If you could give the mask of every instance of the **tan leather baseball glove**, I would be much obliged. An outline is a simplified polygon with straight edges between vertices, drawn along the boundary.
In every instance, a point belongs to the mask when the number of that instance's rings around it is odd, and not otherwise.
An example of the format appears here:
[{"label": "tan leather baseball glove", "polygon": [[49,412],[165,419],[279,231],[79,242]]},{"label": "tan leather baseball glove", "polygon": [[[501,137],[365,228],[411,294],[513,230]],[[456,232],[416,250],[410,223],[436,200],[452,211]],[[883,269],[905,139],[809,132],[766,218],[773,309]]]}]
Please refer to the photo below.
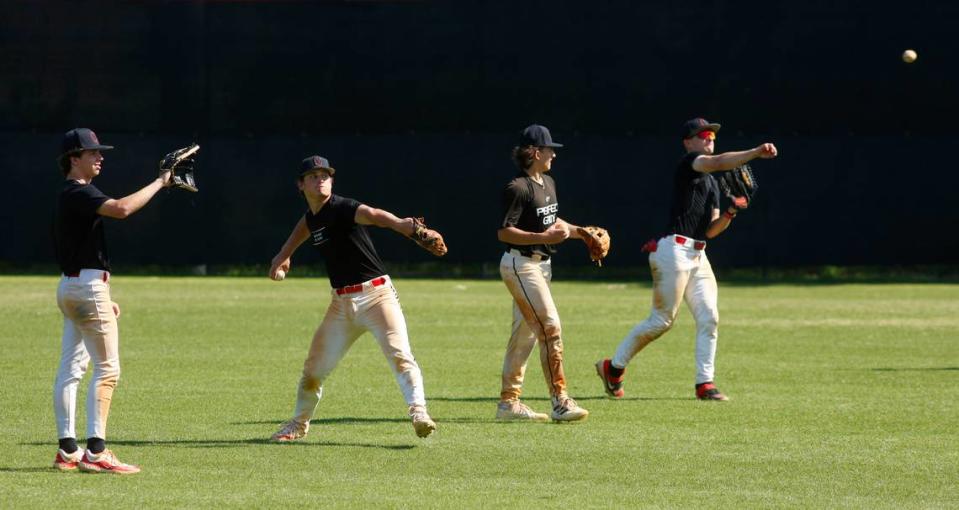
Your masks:
[{"label": "tan leather baseball glove", "polygon": [[597,263],[598,266],[602,267],[602,259],[606,257],[610,248],[610,238],[609,234],[605,229],[595,226],[587,226],[585,227],[578,227],[577,232],[587,246],[591,260]]},{"label": "tan leather baseball glove", "polygon": [[427,227],[423,218],[413,218],[414,224],[414,229],[411,237],[419,246],[436,256],[444,256],[448,251],[443,238],[440,233]]}]

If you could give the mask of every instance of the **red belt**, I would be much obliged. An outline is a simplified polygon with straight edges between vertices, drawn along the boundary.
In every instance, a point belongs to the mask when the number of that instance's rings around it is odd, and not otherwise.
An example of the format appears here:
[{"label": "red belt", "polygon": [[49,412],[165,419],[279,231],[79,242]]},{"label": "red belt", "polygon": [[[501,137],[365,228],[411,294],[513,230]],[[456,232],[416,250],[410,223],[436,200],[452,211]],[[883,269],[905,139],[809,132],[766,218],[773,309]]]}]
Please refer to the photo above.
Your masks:
[{"label": "red belt", "polygon": [[[362,292],[364,284],[356,284],[358,285],[347,286],[340,288],[335,289],[335,293],[338,295],[350,294],[353,293]],[[383,285],[387,282],[385,277],[379,277],[370,281],[371,286],[376,287]]]},{"label": "red belt", "polygon": [[[107,282],[109,278],[109,272],[103,270],[102,275],[102,281]],[[77,273],[64,274],[65,277],[70,277],[75,278],[80,276],[80,272],[75,272]]]},{"label": "red belt", "polygon": [[693,248],[696,250],[701,250],[705,248],[706,244],[704,241],[697,241],[683,237],[684,236],[675,235],[674,238],[677,244],[687,246],[687,241],[693,241]]}]

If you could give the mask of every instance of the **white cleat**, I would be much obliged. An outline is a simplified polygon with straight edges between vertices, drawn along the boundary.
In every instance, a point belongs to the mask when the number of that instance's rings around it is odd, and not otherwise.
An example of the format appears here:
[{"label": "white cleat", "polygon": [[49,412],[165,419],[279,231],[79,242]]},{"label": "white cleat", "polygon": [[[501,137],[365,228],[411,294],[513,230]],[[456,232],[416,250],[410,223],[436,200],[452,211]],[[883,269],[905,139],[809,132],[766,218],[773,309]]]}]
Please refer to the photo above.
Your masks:
[{"label": "white cleat", "polygon": [[552,398],[553,408],[551,416],[553,420],[561,422],[568,422],[585,420],[590,412],[581,407],[571,398],[565,395],[561,396]]},{"label": "white cleat", "polygon": [[534,411],[526,405],[518,400],[500,401],[497,407],[496,419],[502,421],[522,421],[545,422],[549,420],[549,416],[543,413],[539,413]]},{"label": "white cleat", "polygon": [[271,440],[278,442],[290,442],[304,437],[307,435],[309,428],[309,422],[301,423],[294,419],[292,419],[285,423],[284,423],[278,431],[272,435]]},{"label": "white cleat", "polygon": [[409,415],[411,419],[413,427],[417,436],[421,438],[429,437],[437,428],[436,423],[432,420],[424,406],[415,405],[409,407]]}]

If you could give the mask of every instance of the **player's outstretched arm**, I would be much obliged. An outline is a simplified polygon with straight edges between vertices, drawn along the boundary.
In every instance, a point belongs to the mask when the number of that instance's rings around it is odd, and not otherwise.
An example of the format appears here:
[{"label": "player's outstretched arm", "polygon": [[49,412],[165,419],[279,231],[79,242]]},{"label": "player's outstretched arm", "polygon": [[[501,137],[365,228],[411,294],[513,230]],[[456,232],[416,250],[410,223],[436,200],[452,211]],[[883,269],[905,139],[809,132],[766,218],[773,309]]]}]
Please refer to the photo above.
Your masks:
[{"label": "player's outstretched arm", "polygon": [[412,235],[414,230],[414,222],[413,218],[400,218],[385,210],[372,207],[362,204],[357,209],[354,220],[359,224],[366,225],[372,225],[393,230],[407,237]]},{"label": "player's outstretched arm", "polygon": [[134,193],[119,199],[110,199],[101,204],[97,211],[99,215],[117,219],[125,219],[145,206],[155,195],[160,189],[169,185],[170,181],[170,171],[164,171],[157,178],[150,183]]},{"label": "player's outstretched arm", "polygon": [[273,279],[277,270],[281,270],[285,273],[290,271],[291,257],[298,247],[309,238],[310,232],[303,215],[297,223],[286,241],[277,254],[272,260],[269,275]]},{"label": "player's outstretched arm", "polygon": [[699,172],[709,173],[730,170],[757,158],[768,159],[774,158],[778,155],[778,151],[774,144],[770,143],[764,143],[754,148],[746,151],[727,152],[716,155],[700,155],[692,163],[693,169]]},{"label": "player's outstretched arm", "polygon": [[389,228],[411,239],[424,249],[436,256],[444,256],[448,250],[441,234],[434,230],[427,227],[423,218],[399,218],[387,211],[364,205],[360,205],[357,209],[354,220],[359,224],[380,226],[378,227]]}]

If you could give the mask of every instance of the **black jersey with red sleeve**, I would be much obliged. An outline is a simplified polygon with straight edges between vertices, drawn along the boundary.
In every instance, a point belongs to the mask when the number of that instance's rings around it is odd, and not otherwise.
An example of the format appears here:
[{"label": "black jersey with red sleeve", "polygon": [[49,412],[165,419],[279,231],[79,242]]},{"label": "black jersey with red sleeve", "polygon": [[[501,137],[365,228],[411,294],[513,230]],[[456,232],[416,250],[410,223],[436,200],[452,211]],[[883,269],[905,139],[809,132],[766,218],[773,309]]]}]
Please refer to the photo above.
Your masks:
[{"label": "black jersey with red sleeve", "polygon": [[[543,184],[536,182],[523,171],[508,183],[502,194],[502,219],[499,228],[512,227],[528,232],[539,233],[546,231],[558,218],[559,209],[555,183],[550,175],[542,175]],[[557,250],[551,245],[546,244],[528,245],[513,245],[506,243],[507,249],[516,249],[526,254],[552,255]]]},{"label": "black jersey with red sleeve", "polygon": [[97,212],[100,206],[110,198],[93,185],[70,179],[64,181],[57,202],[52,225],[52,232],[55,256],[63,274],[70,275],[79,273],[81,269],[97,269],[110,271],[110,263],[105,238],[103,219]]},{"label": "black jersey with red sleeve", "polygon": [[672,203],[667,233],[677,234],[699,240],[704,240],[706,231],[712,220],[713,209],[718,209],[720,205],[720,192],[714,177],[708,173],[696,171],[692,166],[693,161],[701,154],[695,153],[688,153],[680,159],[675,171]]},{"label": "black jersey with red sleeve", "polygon": [[356,200],[333,194],[324,206],[315,214],[307,210],[305,217],[310,234],[308,241],[321,253],[324,259],[328,276],[332,287],[338,288],[361,283],[385,275],[386,270],[373,245],[366,227],[355,222],[355,214],[361,204]]}]

